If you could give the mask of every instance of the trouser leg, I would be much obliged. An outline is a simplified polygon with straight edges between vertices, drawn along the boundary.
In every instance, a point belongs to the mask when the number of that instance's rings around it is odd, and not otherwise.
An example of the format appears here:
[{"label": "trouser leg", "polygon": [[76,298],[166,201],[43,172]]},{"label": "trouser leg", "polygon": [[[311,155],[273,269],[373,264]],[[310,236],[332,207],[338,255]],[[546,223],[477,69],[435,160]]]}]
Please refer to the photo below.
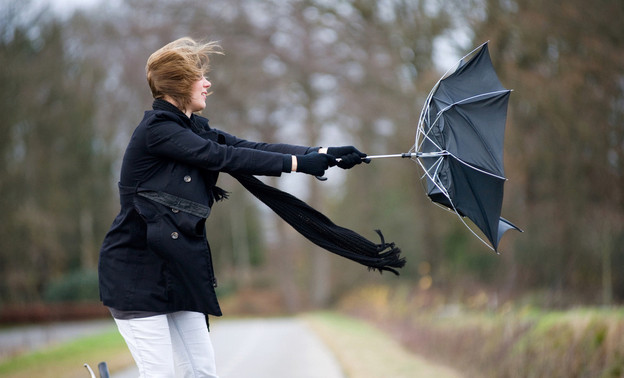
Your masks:
[{"label": "trouser leg", "polygon": [[177,377],[194,378],[217,378],[216,369],[215,356],[206,321],[205,315],[200,313],[183,311],[170,314],[167,316],[173,348]]},{"label": "trouser leg", "polygon": [[124,320],[114,319],[121,334],[124,338],[136,363],[139,370],[139,378],[171,378],[175,377],[174,361],[171,338],[168,321],[166,315],[159,315],[143,318]]}]

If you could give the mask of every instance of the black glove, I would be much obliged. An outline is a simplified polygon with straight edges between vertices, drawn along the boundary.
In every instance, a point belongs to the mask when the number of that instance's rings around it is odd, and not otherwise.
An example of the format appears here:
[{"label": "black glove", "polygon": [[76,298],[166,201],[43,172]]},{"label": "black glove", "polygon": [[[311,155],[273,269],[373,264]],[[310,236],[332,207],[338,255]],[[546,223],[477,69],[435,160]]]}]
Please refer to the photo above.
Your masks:
[{"label": "black glove", "polygon": [[349,169],[356,165],[363,163],[361,162],[370,163],[370,159],[364,159],[367,155],[363,153],[358,150],[353,146],[343,146],[339,147],[329,147],[326,152],[334,157],[342,160],[336,163],[340,168]]},{"label": "black glove", "polygon": [[336,159],[332,156],[328,154],[324,154],[313,152],[305,155],[296,155],[297,163],[297,167],[296,171],[313,175],[318,176],[323,176],[325,171],[329,168],[330,164],[332,166],[336,164]]}]

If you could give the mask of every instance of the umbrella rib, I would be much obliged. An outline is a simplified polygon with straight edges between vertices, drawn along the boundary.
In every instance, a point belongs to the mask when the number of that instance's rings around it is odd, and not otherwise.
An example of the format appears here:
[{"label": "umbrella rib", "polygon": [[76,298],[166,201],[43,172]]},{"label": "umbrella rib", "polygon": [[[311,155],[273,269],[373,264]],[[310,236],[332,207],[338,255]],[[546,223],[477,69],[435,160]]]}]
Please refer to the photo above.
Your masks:
[{"label": "umbrella rib", "polygon": [[[416,145],[419,150],[424,140],[419,143],[418,138],[419,135],[427,136],[422,126],[426,117],[430,117],[430,113],[429,108],[434,93],[439,86],[442,80],[446,78],[450,71],[454,69],[457,70],[462,61],[489,43],[489,41],[486,41],[472,50],[457,61],[454,65],[450,66],[444,74],[440,77],[427,96],[420,113],[417,129],[416,140],[415,147]],[[442,150],[439,146],[435,145],[438,149]],[[433,124],[437,123],[437,117]],[[433,142],[430,138],[426,138],[428,139]]]},{"label": "umbrella rib", "polygon": [[[430,168],[428,171],[419,160],[418,163],[424,171],[424,176],[427,176],[436,187],[436,188],[442,192],[444,196],[448,199],[452,207],[452,210],[435,203],[438,206],[449,211],[453,212],[469,231],[479,240],[485,245],[492,250],[499,254],[499,252],[497,251],[471,228],[464,219],[459,213],[453,201],[448,192],[438,181],[434,179],[435,174],[430,176]],[[437,167],[441,166],[442,160],[442,156],[433,165],[437,166],[435,171],[437,172],[438,168]]]},{"label": "umbrella rib", "polygon": [[[505,90],[494,91],[472,96],[453,103],[438,112],[435,119],[431,124],[432,126],[425,132],[424,128],[422,127],[423,121],[419,120],[419,123],[417,129],[417,136],[422,134],[422,138],[420,139],[420,143],[418,143],[418,150],[421,146],[425,139],[429,140],[438,150],[442,151],[443,149],[438,145],[435,142],[429,135],[433,128],[433,125],[437,124],[443,113],[447,111],[453,107],[453,106],[468,102],[472,100],[477,99],[483,97],[495,96],[500,94],[509,92],[510,90],[505,89]],[[425,115],[420,118],[430,116],[429,108],[427,107],[425,111]],[[430,98],[428,101],[430,102]]]},{"label": "umbrella rib", "polygon": [[[428,170],[421,161],[417,161],[419,165],[420,165],[424,172],[423,177],[427,177],[444,195],[446,197],[452,202],[448,190],[444,186],[440,185],[441,183],[436,179],[438,170],[442,163],[442,157],[440,157]],[[435,170],[433,175],[429,173],[434,167],[435,165]]]},{"label": "umbrella rib", "polygon": [[[446,196],[448,194],[448,192],[444,186],[443,186],[439,177],[439,172],[442,165],[442,159],[441,157],[436,160],[436,161],[430,168],[426,170],[426,174],[429,179],[438,187],[438,189],[445,193]],[[433,170],[433,174],[429,173]],[[438,185],[439,182],[441,186]]]},{"label": "umbrella rib", "polygon": [[461,159],[455,155],[449,152],[448,151],[448,155],[452,156],[454,158],[459,162],[472,169],[484,174],[503,180],[507,181],[507,178],[504,177],[484,170],[468,163]]},{"label": "umbrella rib", "polygon": [[506,93],[512,91],[508,89],[503,89],[505,90],[500,90],[496,91],[483,93],[471,96],[455,102],[449,105],[443,109],[438,112],[435,123],[438,120],[442,113],[443,113],[453,107],[453,106],[465,103],[475,99],[478,99],[482,97],[493,97],[500,94]]},{"label": "umbrella rib", "polygon": [[442,80],[446,78],[451,70],[459,68],[459,66],[463,60],[477,51],[481,48],[489,43],[489,41],[486,41],[465,55],[461,58],[453,65],[440,77],[431,90],[427,96],[420,113],[418,125],[423,124],[425,117],[429,115],[429,106],[434,93],[439,86]]},{"label": "umbrella rib", "polygon": [[430,131],[424,134],[423,135],[423,140],[419,146],[419,150],[420,148],[424,142],[425,139],[430,141],[432,145],[434,145],[437,149],[439,151],[444,151],[442,147],[436,143],[436,141],[432,139],[429,135],[431,128]]},{"label": "umbrella rib", "polygon": [[[417,145],[414,146],[416,150],[420,150],[425,140],[429,140],[433,146],[434,145],[438,150],[439,151],[444,151],[442,147],[437,144],[435,140],[432,139],[429,135],[433,129],[433,125],[438,121],[439,117],[438,116],[428,131],[425,131],[423,127],[422,128],[423,123],[422,122],[418,124],[417,131],[417,139],[420,134],[421,136],[420,141],[417,141]],[[427,111],[426,110],[427,114],[429,113],[428,109]]]},{"label": "umbrella rib", "polygon": [[[510,92],[510,90],[506,89],[505,90],[501,90],[477,95],[466,98],[449,105],[443,109],[439,111],[435,120],[434,119],[434,124],[438,122],[443,113],[447,111],[456,105],[468,102],[471,100],[482,97],[488,97]],[[453,154],[449,153],[450,155],[454,157],[459,161],[471,168],[481,172],[501,179],[506,180],[506,178],[483,170],[476,167],[463,161]],[[488,149],[488,153],[492,154]]]},{"label": "umbrella rib", "polygon": [[453,206],[455,214],[457,215],[460,220],[472,234],[484,244],[497,254],[500,254],[496,249],[487,242],[472,229],[465,221],[461,215],[460,217],[460,215],[455,208],[455,207],[451,200],[451,203]]}]

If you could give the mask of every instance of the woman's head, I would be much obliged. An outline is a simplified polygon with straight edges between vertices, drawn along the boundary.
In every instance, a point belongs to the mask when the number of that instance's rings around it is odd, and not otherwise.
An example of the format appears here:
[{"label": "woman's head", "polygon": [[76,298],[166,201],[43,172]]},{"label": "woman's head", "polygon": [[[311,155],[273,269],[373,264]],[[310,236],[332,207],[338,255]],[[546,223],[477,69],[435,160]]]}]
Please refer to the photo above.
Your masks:
[{"label": "woman's head", "polygon": [[166,97],[170,98],[182,111],[186,111],[193,100],[193,87],[198,81],[203,79],[205,74],[209,71],[210,55],[215,54],[221,54],[220,46],[215,42],[199,42],[187,37],[183,37],[170,43],[155,52],[149,57],[146,67],[147,80],[154,98],[164,99]]}]

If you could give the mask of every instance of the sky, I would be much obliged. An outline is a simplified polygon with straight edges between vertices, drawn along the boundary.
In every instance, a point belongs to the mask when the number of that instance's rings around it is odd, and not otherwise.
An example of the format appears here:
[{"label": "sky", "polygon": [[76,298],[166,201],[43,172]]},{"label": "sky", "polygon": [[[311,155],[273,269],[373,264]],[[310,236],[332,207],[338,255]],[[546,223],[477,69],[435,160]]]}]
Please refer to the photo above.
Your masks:
[{"label": "sky", "polygon": [[[42,6],[47,4],[51,6],[52,10],[62,16],[69,16],[71,12],[77,9],[83,9],[91,7],[103,1],[101,0],[33,0],[33,4],[39,4]],[[456,51],[452,51],[449,42],[443,38],[439,38],[436,42],[434,54],[434,60],[440,70],[445,71],[451,67],[453,67],[461,55],[458,55]],[[457,44],[458,40],[462,46],[467,45],[466,41],[467,37],[465,31],[457,30],[446,38],[453,38]],[[471,46],[466,46],[467,48]]]},{"label": "sky", "polygon": [[73,10],[77,9],[86,8],[93,6],[101,2],[101,0],[33,0],[33,4],[42,6],[46,5],[50,5],[51,9],[55,12],[62,16],[66,16],[70,14]]}]

